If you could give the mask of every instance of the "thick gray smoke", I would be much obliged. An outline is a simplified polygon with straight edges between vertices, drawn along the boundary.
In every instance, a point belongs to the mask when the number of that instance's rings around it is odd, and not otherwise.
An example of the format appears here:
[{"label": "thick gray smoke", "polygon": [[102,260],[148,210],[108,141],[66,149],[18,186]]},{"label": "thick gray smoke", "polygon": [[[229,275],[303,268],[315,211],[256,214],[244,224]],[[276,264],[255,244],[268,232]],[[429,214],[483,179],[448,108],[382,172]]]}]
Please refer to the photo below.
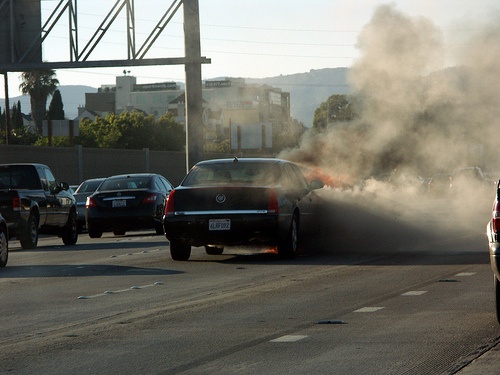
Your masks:
[{"label": "thick gray smoke", "polygon": [[[335,124],[321,134],[311,133],[304,137],[300,147],[284,153],[282,157],[315,166],[354,185],[352,189],[332,192],[333,201],[354,212],[376,206],[379,213],[388,217],[398,217],[398,226],[402,225],[407,212],[419,210],[425,215],[422,199],[425,193],[421,186],[411,191],[403,191],[373,178],[393,172],[427,178],[438,172],[450,172],[457,167],[478,166],[491,173],[493,180],[500,178],[500,160],[497,151],[500,140],[500,17],[498,10],[481,25],[467,24],[462,27],[470,31],[467,38],[454,42],[455,49],[445,45],[443,33],[431,22],[423,18],[412,18],[400,12],[393,5],[383,5],[376,10],[370,22],[359,35],[358,44],[361,53],[359,60],[351,67],[349,76],[352,93],[352,104],[358,116],[354,122]],[[452,199],[447,203],[448,219],[456,229],[457,224],[466,226],[472,223],[483,232],[490,213],[490,207],[496,190],[492,187],[484,189],[474,186],[459,199]],[[420,222],[413,217],[405,223],[414,229],[415,224],[425,231],[424,219]],[[337,214],[332,220],[346,220]],[[454,57],[454,62],[450,64],[450,57]]]},{"label": "thick gray smoke", "polygon": [[305,160],[326,168],[331,168],[334,173],[347,174],[356,179],[392,171],[397,168],[428,177],[437,171],[449,171],[460,166],[479,165],[491,170],[500,169],[500,160],[494,160],[498,138],[496,132],[500,125],[500,19],[498,12],[487,24],[463,26],[472,31],[468,39],[459,41],[461,48],[455,52],[456,62],[452,67],[445,67],[445,58],[451,49],[444,45],[443,34],[431,22],[423,18],[413,19],[397,11],[394,6],[384,5],[377,9],[370,23],[361,32],[358,42],[361,56],[350,70],[350,81],[354,107],[360,118],[347,124],[335,124],[326,133],[306,136],[301,146],[285,156],[297,160]]}]

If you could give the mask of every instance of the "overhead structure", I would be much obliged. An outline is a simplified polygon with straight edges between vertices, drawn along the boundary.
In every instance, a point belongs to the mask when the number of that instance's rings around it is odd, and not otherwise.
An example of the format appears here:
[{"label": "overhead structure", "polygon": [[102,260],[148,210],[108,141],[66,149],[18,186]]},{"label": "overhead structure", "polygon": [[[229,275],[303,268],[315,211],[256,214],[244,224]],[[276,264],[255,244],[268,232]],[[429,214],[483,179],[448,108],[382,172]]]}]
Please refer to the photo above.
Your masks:
[{"label": "overhead structure", "polygon": [[[81,41],[79,35],[78,10],[78,0],[60,0],[42,25],[41,4],[42,0],[0,0],[0,72],[5,75],[7,84],[7,72],[22,72],[40,69],[51,69],[82,68],[181,65],[185,65],[186,79],[187,165],[188,169],[203,157],[202,103],[201,64],[210,63],[210,59],[201,56],[198,0],[173,0],[141,45],[137,45],[136,38],[135,5],[134,0],[116,0],[88,41]],[[177,57],[147,58],[149,51],[181,6],[183,7],[185,56]],[[127,59],[92,59],[93,52],[118,17],[124,11],[126,15]],[[67,17],[69,57],[67,61],[42,61],[42,56],[50,57],[50,51],[43,50],[44,42],[63,16]],[[165,0],[158,0],[158,10],[165,6]]]}]

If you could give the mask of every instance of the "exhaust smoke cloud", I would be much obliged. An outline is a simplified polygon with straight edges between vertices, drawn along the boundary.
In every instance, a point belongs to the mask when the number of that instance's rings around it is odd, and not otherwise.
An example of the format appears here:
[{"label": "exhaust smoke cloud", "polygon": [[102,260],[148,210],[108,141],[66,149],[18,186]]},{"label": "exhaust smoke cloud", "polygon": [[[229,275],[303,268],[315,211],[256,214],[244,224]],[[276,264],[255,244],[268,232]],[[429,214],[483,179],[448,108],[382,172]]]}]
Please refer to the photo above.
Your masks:
[{"label": "exhaust smoke cloud", "polygon": [[[353,122],[331,124],[327,130],[319,134],[311,132],[302,139],[300,147],[285,152],[280,156],[301,163],[318,167],[341,180],[351,184],[351,189],[331,189],[330,198],[332,203],[329,222],[336,222],[333,229],[341,231],[343,238],[356,238],[354,231],[359,228],[361,216],[378,212],[372,219],[387,218],[391,225],[382,224],[384,237],[397,236],[400,240],[403,226],[411,233],[416,231],[441,235],[447,226],[436,226],[422,202],[430,199],[424,186],[408,185],[395,188],[393,183],[381,182],[383,175],[431,177],[436,172],[450,172],[457,167],[478,166],[492,173],[492,180],[500,179],[500,160],[497,150],[500,138],[500,11],[491,11],[491,18],[480,25],[469,23],[461,24],[462,29],[470,30],[466,38],[453,41],[454,49],[445,44],[444,34],[429,20],[422,18],[412,18],[400,12],[392,4],[378,7],[370,22],[362,31],[358,39],[360,57],[350,70],[351,102],[357,117]],[[484,232],[496,189],[492,181],[491,186],[461,186],[459,196],[447,196],[445,203],[446,219],[441,221],[452,226],[452,230],[462,227]],[[371,234],[381,229],[372,222]],[[404,238],[412,242],[415,236]],[[436,202],[427,204],[435,208]],[[420,212],[420,220],[415,216]]]}]

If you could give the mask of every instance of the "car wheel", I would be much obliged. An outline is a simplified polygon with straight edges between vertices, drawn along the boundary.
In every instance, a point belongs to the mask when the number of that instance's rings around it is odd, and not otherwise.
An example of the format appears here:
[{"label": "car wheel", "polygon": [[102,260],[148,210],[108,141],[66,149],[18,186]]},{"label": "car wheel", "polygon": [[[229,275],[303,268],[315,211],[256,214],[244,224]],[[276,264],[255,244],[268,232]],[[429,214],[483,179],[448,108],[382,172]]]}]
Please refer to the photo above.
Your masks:
[{"label": "car wheel", "polygon": [[297,251],[298,237],[298,214],[294,212],[292,218],[288,232],[284,238],[278,243],[278,252],[279,256],[286,258],[291,258],[295,256]]},{"label": "car wheel", "polygon": [[1,229],[0,232],[0,267],[5,267],[7,263],[8,259],[8,242],[7,235],[5,229]]},{"label": "car wheel", "polygon": [[97,226],[96,225],[89,222],[87,226],[88,233],[90,238],[100,238],[102,235],[102,230]]},{"label": "car wheel", "polygon": [[191,245],[178,241],[170,241],[170,249],[171,257],[173,260],[180,261],[186,261],[190,258],[191,252]]},{"label": "car wheel", "polygon": [[496,312],[497,320],[500,324],[500,281],[496,278],[498,277],[494,276],[494,286],[495,292]]},{"label": "car wheel", "polygon": [[206,253],[210,255],[219,255],[223,254],[224,248],[222,247],[212,246],[206,245],[208,246],[205,246]]},{"label": "car wheel", "polygon": [[64,244],[67,245],[72,245],[76,244],[78,237],[78,229],[77,224],[76,213],[74,212],[70,212],[70,214],[68,218],[68,220],[63,230],[62,239]]},{"label": "car wheel", "polygon": [[38,240],[38,221],[35,215],[31,213],[26,224],[21,230],[20,236],[19,240],[22,248],[25,249],[32,249],[36,248]]}]

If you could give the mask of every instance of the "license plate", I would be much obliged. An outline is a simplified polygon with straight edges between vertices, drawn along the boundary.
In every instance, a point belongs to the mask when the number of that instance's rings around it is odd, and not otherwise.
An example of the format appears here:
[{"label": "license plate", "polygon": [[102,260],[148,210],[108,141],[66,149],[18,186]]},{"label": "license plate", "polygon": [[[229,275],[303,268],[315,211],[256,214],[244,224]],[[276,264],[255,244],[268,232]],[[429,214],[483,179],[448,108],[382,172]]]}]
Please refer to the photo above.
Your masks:
[{"label": "license plate", "polygon": [[112,206],[113,208],[126,207],[126,200],[113,200],[112,202]]},{"label": "license plate", "polygon": [[209,230],[212,231],[230,230],[231,228],[231,220],[229,219],[210,219],[209,222]]}]

